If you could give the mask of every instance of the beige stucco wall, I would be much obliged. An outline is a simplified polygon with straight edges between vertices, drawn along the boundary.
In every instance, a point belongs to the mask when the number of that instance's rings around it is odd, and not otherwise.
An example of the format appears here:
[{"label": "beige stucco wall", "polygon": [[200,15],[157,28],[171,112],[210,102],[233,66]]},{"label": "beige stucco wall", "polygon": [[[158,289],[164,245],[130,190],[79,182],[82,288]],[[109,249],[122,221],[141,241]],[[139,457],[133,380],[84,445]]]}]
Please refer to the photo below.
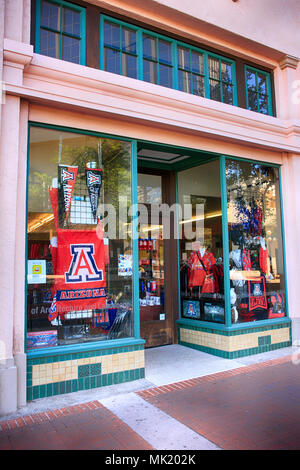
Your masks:
[{"label": "beige stucco wall", "polygon": [[220,27],[237,34],[292,55],[299,56],[300,52],[300,30],[299,26],[300,18],[300,4],[299,0],[239,0],[235,1],[229,0],[211,0],[207,1],[191,0],[182,1],[178,0],[156,0],[156,3],[170,7],[209,23]]}]

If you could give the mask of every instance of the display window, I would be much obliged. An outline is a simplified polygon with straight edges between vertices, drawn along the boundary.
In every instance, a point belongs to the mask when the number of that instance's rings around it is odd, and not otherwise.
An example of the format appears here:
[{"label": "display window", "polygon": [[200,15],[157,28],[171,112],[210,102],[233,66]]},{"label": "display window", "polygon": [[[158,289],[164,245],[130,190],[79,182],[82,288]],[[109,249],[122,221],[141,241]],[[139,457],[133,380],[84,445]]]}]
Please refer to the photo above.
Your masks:
[{"label": "display window", "polygon": [[[126,211],[132,202],[131,185],[131,142],[47,128],[39,126],[30,126],[30,135],[28,190],[27,260],[27,350],[31,349],[129,337],[133,336],[132,240],[129,235],[131,222],[126,222],[127,231],[123,230],[124,222],[118,215],[120,200],[125,201]],[[114,229],[111,237],[108,228],[107,206],[114,210]]]},{"label": "display window", "polygon": [[257,163],[253,163],[227,159],[226,164],[227,194],[227,211],[229,236],[230,292],[232,316],[234,322],[247,322],[280,318],[286,316],[286,300],[284,266],[282,238],[279,175],[278,168]]},{"label": "display window", "polygon": [[[170,170],[146,167],[137,156],[136,175],[132,167],[131,141],[33,124],[30,128],[28,183],[27,272],[27,350],[132,337],[137,333],[149,347],[173,343],[177,319],[209,325],[221,329],[243,323],[281,319],[287,315],[279,175],[279,167],[215,155],[208,156],[203,162],[194,153]],[[139,319],[134,332],[134,315]],[[135,287],[135,302],[133,302],[133,279]],[[133,215],[136,206],[139,216]]]},{"label": "display window", "polygon": [[222,220],[219,159],[182,171],[178,173],[178,199],[182,210],[180,224],[180,282],[181,314],[182,318],[225,324],[224,286]]}]

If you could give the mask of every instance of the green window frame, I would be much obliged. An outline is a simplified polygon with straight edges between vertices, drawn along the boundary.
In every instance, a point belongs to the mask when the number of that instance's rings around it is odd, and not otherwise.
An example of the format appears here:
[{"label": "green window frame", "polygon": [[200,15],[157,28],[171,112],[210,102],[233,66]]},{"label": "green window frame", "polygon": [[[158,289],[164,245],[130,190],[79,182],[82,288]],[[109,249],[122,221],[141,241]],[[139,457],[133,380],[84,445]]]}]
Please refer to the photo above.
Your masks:
[{"label": "green window frame", "polygon": [[264,114],[273,116],[272,102],[271,81],[271,77],[270,73],[255,68],[251,66],[245,66],[245,77],[246,99],[247,109]]},{"label": "green window frame", "polygon": [[150,32],[142,31],[143,58],[142,67],[143,81],[158,84],[166,87],[173,88],[174,78],[174,54],[172,41],[163,36],[151,34]]},{"label": "green window frame", "polygon": [[[102,14],[100,20],[100,69],[114,73],[149,82],[181,91],[237,106],[238,106],[235,61],[227,58],[153,32],[116,19]],[[134,50],[127,51],[122,38],[124,30],[129,30],[135,38]],[[125,55],[132,55],[136,63],[136,73],[129,75],[123,61]],[[110,71],[107,66],[107,53],[108,49],[116,56]],[[114,38],[107,39],[106,34],[107,24],[115,31]]]},{"label": "green window frame", "polygon": [[136,29],[128,26],[123,23],[118,23],[105,19],[102,23],[102,29],[103,33],[102,37],[103,41],[103,53],[101,56],[103,69],[107,68],[110,63],[110,69],[114,68],[113,73],[128,76],[132,78],[137,78],[137,51],[136,46],[137,42],[136,37],[137,33]]},{"label": "green window frame", "polygon": [[[63,0],[36,0],[36,21],[35,44],[35,52],[56,58],[83,65],[86,64],[86,9]],[[49,8],[49,13],[46,20],[43,17],[43,8]],[[46,51],[43,47],[44,40],[50,48]]]}]

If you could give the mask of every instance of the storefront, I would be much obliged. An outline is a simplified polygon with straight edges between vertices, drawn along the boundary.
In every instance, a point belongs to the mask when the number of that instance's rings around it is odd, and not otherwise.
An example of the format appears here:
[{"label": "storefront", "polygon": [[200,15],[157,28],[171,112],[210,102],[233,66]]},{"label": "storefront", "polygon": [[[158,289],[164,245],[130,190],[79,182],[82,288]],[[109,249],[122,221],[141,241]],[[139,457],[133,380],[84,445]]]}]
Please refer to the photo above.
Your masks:
[{"label": "storefront", "polygon": [[27,400],[134,380],[145,376],[144,348],[177,343],[226,358],[234,358],[291,345],[291,328],[288,310],[284,255],[280,165],[274,163],[238,158],[198,149],[169,145],[58,126],[32,122],[29,126],[27,205],[27,265],[26,306]]}]

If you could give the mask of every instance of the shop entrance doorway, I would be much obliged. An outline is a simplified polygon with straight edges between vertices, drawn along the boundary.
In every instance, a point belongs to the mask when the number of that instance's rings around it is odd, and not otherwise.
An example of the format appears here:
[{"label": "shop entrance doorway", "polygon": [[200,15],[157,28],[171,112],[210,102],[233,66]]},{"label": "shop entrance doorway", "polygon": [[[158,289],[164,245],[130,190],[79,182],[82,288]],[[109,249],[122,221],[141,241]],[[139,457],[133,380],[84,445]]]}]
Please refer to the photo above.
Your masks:
[{"label": "shop entrance doorway", "polygon": [[[175,214],[170,213],[170,217],[164,217],[163,207],[169,209],[176,201],[176,187],[175,172],[140,168],[138,172],[138,199],[140,219],[139,230],[139,291],[140,313],[140,325],[141,337],[145,339],[147,348],[177,343],[176,320],[178,316],[178,295],[177,242],[174,236],[174,230]],[[163,230],[167,219],[169,225],[168,229]]]}]

